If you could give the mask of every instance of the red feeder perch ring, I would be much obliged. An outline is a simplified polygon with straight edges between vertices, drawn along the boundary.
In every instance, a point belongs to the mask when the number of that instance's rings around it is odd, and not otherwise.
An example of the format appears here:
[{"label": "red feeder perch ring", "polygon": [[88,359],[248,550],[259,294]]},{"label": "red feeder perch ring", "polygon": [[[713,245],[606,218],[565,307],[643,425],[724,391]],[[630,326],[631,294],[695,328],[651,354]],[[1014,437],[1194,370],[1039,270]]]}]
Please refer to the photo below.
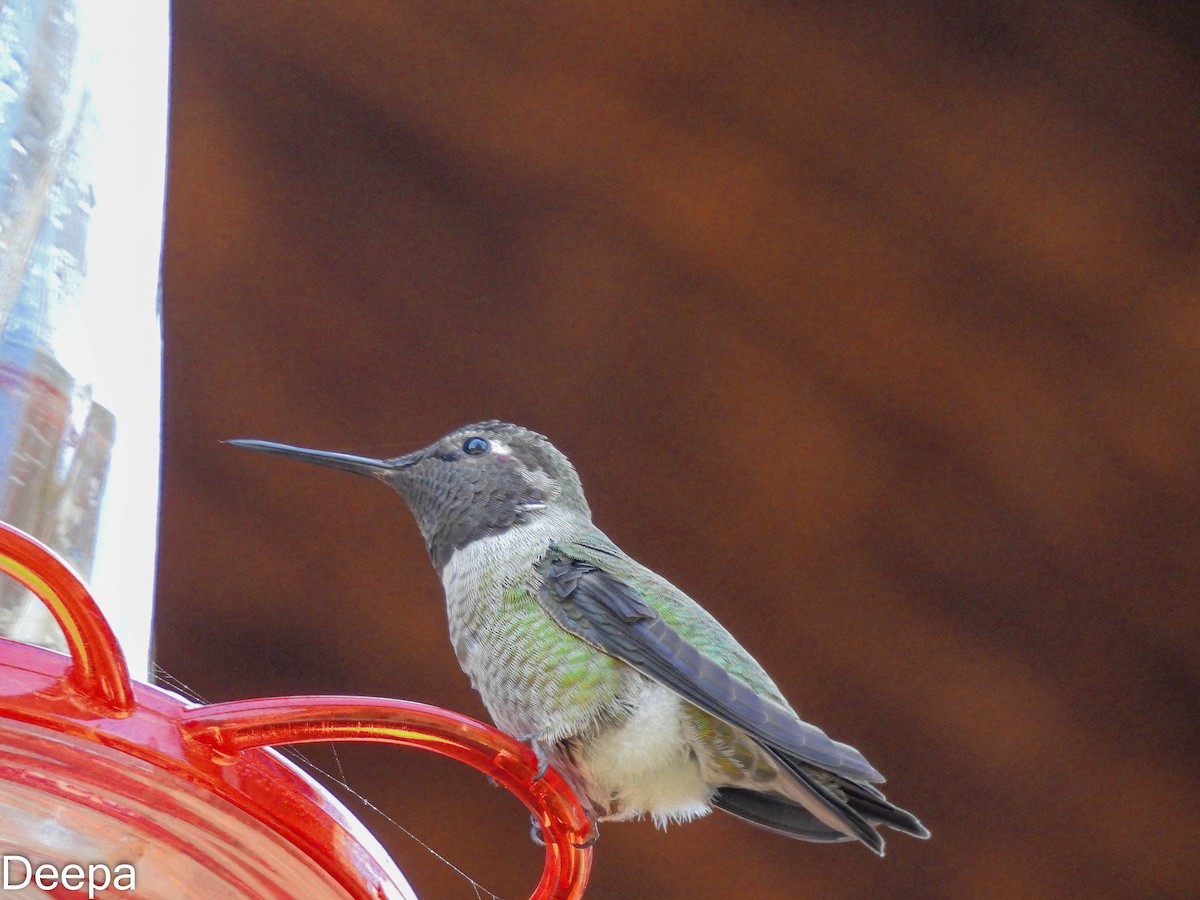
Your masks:
[{"label": "red feeder perch ring", "polygon": [[116,640],[85,586],[53,552],[23,533],[0,522],[0,570],[26,585],[49,607],[66,636],[70,657],[0,638],[0,850],[61,870],[72,863],[109,878],[123,865],[137,876],[133,896],[171,898],[183,896],[337,896],[368,900],[413,896],[405,881],[366,830],[325,791],[267,749],[270,745],[325,741],[376,741],[426,749],[472,765],[515,793],[541,824],[547,861],[534,898],[581,898],[591,866],[591,848],[580,848],[589,828],[578,802],[555,771],[536,781],[537,760],[531,749],[487,725],[452,712],[405,701],[355,697],[300,697],[251,700],[195,708],[157,687],[132,683]]}]

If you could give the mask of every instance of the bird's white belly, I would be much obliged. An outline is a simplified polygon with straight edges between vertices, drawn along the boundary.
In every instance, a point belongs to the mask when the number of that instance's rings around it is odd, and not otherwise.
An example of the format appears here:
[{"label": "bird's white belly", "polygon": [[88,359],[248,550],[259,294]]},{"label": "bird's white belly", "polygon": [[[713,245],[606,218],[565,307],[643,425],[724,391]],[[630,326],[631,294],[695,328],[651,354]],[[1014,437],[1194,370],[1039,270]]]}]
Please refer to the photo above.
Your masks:
[{"label": "bird's white belly", "polygon": [[577,761],[597,800],[611,805],[612,813],[602,818],[619,821],[651,814],[656,824],[663,828],[670,821],[685,821],[707,813],[712,792],[689,745],[691,737],[685,730],[678,696],[663,686],[644,680],[637,701],[629,716],[618,725],[591,736],[577,751]]}]

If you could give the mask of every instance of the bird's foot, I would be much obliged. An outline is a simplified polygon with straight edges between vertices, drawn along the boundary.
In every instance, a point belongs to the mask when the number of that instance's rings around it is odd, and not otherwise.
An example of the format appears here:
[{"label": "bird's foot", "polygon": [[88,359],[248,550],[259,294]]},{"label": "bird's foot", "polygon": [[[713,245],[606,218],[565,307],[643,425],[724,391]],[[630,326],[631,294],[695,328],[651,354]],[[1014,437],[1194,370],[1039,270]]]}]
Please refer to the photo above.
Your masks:
[{"label": "bird's foot", "polygon": [[[588,816],[589,829],[583,840],[572,845],[578,849],[586,849],[592,847],[597,841],[599,837],[598,821]],[[538,846],[545,846],[541,821],[535,816],[531,815],[530,837]]]},{"label": "bird's foot", "polygon": [[542,740],[541,732],[519,736],[519,740],[528,744],[534,752],[538,761],[538,766],[531,780],[535,782],[539,781],[545,776],[550,764],[549,755],[549,745]]},{"label": "bird's foot", "polygon": [[597,841],[599,837],[599,829],[597,820],[588,816],[589,828],[588,832],[582,842],[572,844],[578,849],[586,849],[592,847]]},{"label": "bird's foot", "polygon": [[539,846],[545,847],[545,841],[543,837],[543,831],[541,823],[537,816],[531,815],[530,837],[533,842]]}]

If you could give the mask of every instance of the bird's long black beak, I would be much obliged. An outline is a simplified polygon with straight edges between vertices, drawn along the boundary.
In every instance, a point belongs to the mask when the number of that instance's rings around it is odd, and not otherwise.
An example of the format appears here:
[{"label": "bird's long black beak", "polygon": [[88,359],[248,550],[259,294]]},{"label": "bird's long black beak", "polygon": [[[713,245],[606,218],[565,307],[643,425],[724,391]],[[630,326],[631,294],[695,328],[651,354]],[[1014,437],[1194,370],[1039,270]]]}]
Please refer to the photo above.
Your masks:
[{"label": "bird's long black beak", "polygon": [[410,467],[415,461],[412,455],[399,457],[392,459],[379,459],[329,451],[304,448],[266,441],[246,439],[232,439],[223,442],[230,445],[255,451],[267,453],[325,466],[386,481],[396,470]]}]

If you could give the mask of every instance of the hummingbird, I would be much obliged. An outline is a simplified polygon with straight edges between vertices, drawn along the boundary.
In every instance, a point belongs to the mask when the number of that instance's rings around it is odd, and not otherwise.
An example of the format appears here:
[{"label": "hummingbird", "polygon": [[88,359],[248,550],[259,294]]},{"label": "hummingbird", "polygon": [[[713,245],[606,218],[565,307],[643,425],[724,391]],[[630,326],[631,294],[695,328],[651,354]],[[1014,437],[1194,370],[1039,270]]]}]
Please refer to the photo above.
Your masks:
[{"label": "hummingbird", "polygon": [[599,823],[650,817],[660,827],[705,815],[714,808],[785,836],[816,842],[860,841],[882,857],[885,848],[879,825],[922,839],[930,834],[915,816],[888,801],[876,785],[885,780],[860,752],[800,718],[765,671],[719,622],[679,588],[626,554],[596,526],[574,465],[545,436],[522,427],[492,419],[460,428],[421,450],[387,460],[247,439],[229,444],[376,478],[398,491],[414,515],[444,589],[451,645],[497,727],[529,743],[539,760],[538,776],[552,766],[570,785],[586,810],[594,841]]}]

